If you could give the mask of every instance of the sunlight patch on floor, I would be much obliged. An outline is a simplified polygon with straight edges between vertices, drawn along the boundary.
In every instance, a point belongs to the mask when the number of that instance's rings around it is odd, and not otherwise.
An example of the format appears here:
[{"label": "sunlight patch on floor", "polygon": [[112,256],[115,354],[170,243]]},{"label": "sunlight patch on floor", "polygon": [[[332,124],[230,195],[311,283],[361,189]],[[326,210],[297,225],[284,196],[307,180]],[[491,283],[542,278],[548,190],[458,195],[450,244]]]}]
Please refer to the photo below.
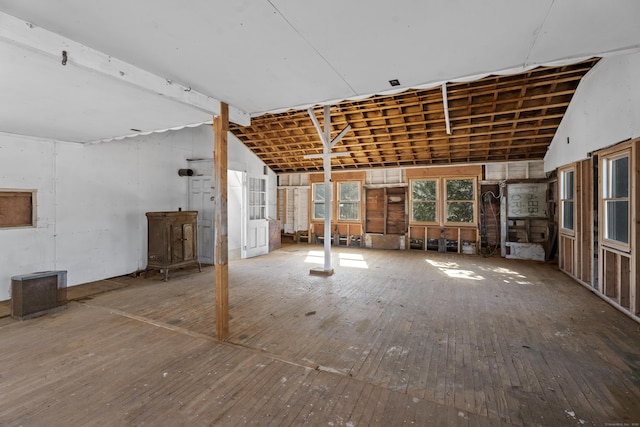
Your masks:
[{"label": "sunlight patch on floor", "polygon": [[309,251],[306,258],[305,259],[304,263],[320,264],[324,264],[324,252],[322,251]]},{"label": "sunlight patch on floor", "polygon": [[[365,269],[369,269],[368,263],[364,260],[364,256],[362,254],[346,253],[338,253],[339,260],[339,264],[341,267],[345,267]],[[324,264],[324,251],[309,251],[305,259],[304,263],[319,264]]]},{"label": "sunlight patch on floor", "polygon": [[481,265],[480,269],[488,272],[500,274],[504,276],[502,280],[505,283],[514,283],[520,285],[530,285],[533,283],[527,280],[527,277],[516,271],[508,269],[503,267],[494,268],[482,267]]},{"label": "sunlight patch on floor", "polygon": [[355,268],[368,269],[369,267],[362,254],[344,253],[339,253],[339,265],[342,267],[350,267]]},{"label": "sunlight patch on floor", "polygon": [[454,262],[440,262],[433,260],[426,260],[428,263],[437,268],[449,277],[479,281],[485,278],[481,276],[475,272],[471,270],[467,270],[461,269],[458,263]]}]

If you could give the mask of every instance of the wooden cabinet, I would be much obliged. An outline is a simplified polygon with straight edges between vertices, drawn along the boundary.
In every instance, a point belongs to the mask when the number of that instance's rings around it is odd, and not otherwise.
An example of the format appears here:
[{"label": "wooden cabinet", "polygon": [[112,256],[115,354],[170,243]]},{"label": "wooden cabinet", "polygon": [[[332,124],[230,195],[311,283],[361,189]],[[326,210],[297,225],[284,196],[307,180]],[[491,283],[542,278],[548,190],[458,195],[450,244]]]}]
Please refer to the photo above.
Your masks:
[{"label": "wooden cabinet", "polygon": [[172,211],[168,212],[150,212],[146,213],[148,225],[148,251],[146,272],[151,269],[158,269],[164,271],[164,280],[168,281],[168,272],[170,268],[180,268],[190,266],[197,266],[201,270],[198,254],[197,233],[197,211]]}]

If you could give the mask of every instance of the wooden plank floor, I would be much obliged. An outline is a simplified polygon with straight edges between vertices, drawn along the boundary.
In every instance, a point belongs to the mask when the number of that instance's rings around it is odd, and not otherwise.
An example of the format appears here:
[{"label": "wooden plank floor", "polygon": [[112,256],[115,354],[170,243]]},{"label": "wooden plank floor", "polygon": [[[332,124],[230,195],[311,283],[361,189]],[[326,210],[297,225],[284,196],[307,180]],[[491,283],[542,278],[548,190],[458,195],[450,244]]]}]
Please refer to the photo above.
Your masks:
[{"label": "wooden plank floor", "polygon": [[158,274],[147,279],[122,277],[68,290],[73,301],[65,311],[22,322],[4,320],[0,324],[0,426],[146,425],[369,425],[498,426],[637,425],[640,421],[640,326],[550,265],[501,259],[418,252],[334,249],[335,275],[327,278],[309,275],[309,269],[322,261],[322,247],[304,244],[287,246],[269,255],[230,263],[231,336],[227,344],[215,340],[214,269],[174,271],[166,284]]}]

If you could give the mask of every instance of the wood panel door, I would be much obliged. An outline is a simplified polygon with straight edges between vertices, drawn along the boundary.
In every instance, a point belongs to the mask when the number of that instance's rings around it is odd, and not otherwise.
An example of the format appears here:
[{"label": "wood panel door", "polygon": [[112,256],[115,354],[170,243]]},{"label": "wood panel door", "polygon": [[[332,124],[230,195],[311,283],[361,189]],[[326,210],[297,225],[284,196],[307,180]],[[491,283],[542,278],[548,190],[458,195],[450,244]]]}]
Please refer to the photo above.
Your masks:
[{"label": "wood panel door", "polygon": [[406,229],[406,191],[403,186],[398,188],[389,188],[367,189],[366,200],[366,232],[374,234],[404,234]]},{"label": "wood panel door", "polygon": [[213,180],[211,176],[189,177],[190,198],[189,203],[190,210],[198,211],[198,250],[200,261],[206,264],[214,264],[214,250],[215,244],[214,223]]},{"label": "wood panel door", "polygon": [[405,208],[406,196],[405,187],[400,188],[386,188],[386,227],[385,234],[404,234],[406,229],[406,221]]},{"label": "wood panel door", "polygon": [[368,233],[385,234],[385,191],[383,187],[379,189],[366,189],[366,232]]}]

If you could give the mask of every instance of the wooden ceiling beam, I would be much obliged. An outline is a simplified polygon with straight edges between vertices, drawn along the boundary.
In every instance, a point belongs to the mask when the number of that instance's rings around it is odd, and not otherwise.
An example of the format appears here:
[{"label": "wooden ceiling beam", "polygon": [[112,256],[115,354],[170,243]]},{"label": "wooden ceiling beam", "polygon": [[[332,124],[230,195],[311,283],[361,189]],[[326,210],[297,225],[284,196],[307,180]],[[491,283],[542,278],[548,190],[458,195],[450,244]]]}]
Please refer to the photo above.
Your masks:
[{"label": "wooden ceiling beam", "polygon": [[[348,123],[352,123],[352,132],[344,138],[339,150],[351,154],[334,162],[334,167],[342,169],[356,169],[370,167],[408,166],[462,162],[528,159],[543,157],[582,77],[598,60],[591,60],[584,63],[552,68],[537,68],[517,75],[505,76],[490,76],[474,82],[447,83],[447,91],[452,133],[447,135],[444,120],[444,109],[440,87],[418,90],[411,90],[391,96],[375,96],[366,100],[342,102],[335,107],[331,132],[337,132]],[[305,112],[291,111],[285,113],[260,116],[252,119],[252,127],[232,126],[236,136],[276,171],[314,171],[320,168],[318,162],[300,160],[302,155],[321,152],[322,148],[313,124]]]}]

